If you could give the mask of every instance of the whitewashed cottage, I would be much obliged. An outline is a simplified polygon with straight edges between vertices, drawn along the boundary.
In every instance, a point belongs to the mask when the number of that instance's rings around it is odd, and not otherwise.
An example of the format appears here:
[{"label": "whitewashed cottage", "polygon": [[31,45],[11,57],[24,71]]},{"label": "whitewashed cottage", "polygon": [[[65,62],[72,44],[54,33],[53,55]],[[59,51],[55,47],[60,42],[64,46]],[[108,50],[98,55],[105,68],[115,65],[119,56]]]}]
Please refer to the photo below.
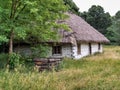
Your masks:
[{"label": "whitewashed cottage", "polygon": [[71,13],[67,13],[67,15],[70,17],[66,20],[62,21],[59,21],[68,25],[72,31],[73,32],[69,32],[64,30],[60,30],[59,33],[60,34],[62,38],[57,42],[55,43],[57,44],[53,44],[56,42],[51,42],[51,48],[49,52],[49,57],[67,57],[77,59],[79,59],[85,56],[95,54],[93,53],[99,52],[103,52],[103,49],[102,44],[104,43],[108,43],[109,41],[108,39],[94,28],[91,26],[85,21],[80,17],[76,15]]}]

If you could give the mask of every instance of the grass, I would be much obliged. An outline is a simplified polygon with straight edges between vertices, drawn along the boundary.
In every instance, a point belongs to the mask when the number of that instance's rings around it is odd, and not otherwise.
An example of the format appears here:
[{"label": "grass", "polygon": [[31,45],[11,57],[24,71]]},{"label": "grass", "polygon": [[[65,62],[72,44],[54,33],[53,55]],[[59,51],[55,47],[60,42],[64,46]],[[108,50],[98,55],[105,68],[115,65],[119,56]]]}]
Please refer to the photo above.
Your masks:
[{"label": "grass", "polygon": [[86,57],[80,60],[77,60],[65,59],[63,63],[63,69],[62,69],[58,72],[45,72],[41,73],[28,71],[29,72],[18,72],[20,71],[13,72],[9,72],[6,70],[1,70],[0,73],[0,90],[119,90],[120,88],[120,47],[118,46],[105,46],[104,49],[104,53],[100,54],[97,54],[92,56]]}]

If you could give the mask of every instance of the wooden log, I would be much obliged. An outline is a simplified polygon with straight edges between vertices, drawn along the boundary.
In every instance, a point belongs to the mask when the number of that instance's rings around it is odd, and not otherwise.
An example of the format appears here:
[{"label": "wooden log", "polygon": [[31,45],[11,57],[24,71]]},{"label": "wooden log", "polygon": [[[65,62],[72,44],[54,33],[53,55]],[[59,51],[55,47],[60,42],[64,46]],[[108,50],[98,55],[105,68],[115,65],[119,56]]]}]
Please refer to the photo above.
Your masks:
[{"label": "wooden log", "polygon": [[47,70],[51,70],[58,67],[62,60],[62,58],[36,58],[32,61],[36,64],[35,65],[39,67],[39,71]]}]

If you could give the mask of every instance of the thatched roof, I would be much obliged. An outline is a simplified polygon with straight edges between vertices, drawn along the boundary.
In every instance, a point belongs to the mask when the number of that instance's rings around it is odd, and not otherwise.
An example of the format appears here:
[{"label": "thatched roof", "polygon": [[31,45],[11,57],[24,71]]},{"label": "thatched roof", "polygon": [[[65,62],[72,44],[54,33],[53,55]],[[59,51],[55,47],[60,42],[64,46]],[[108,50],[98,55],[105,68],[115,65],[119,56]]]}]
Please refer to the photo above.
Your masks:
[{"label": "thatched roof", "polygon": [[61,21],[66,24],[71,28],[72,32],[68,32],[63,30],[60,31],[60,33],[62,36],[63,37],[60,41],[60,42],[67,43],[75,42],[75,40],[78,42],[91,42],[104,43],[108,43],[109,41],[106,37],[99,32],[85,21],[80,17],[76,15],[71,13],[67,13],[67,15],[70,17],[64,21]]}]

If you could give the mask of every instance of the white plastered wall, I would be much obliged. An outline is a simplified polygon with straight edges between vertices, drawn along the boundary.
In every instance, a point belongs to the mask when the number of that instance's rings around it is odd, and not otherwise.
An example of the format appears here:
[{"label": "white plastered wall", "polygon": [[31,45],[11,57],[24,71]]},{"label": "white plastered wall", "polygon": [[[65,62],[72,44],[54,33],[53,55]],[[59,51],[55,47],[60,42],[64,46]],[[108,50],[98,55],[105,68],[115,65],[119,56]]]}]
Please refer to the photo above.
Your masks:
[{"label": "white plastered wall", "polygon": [[71,59],[72,52],[72,48],[71,44],[63,44],[62,47],[62,53],[60,54],[54,54],[53,56],[52,51],[52,46],[50,47],[50,51],[48,53],[48,57],[70,57]]},{"label": "white plastered wall", "polygon": [[25,46],[18,46],[20,47],[15,47],[14,50],[14,52],[18,53],[24,56],[30,56],[32,53],[31,49],[29,48],[31,47]]},{"label": "white plastered wall", "polygon": [[[86,56],[90,55],[89,46],[89,44],[87,43],[82,43],[81,46],[81,54],[77,54],[77,46],[72,47],[75,48],[73,50],[74,54],[73,55],[75,59],[79,59],[85,56]],[[102,47],[102,43],[100,46],[100,51],[98,48],[98,43],[91,43],[91,52],[92,50],[91,54],[93,54],[97,52],[102,52],[103,51]]]},{"label": "white plastered wall", "polygon": [[72,48],[70,44],[66,44],[62,46],[62,56],[65,57],[71,57],[72,53]]},{"label": "white plastered wall", "polygon": [[81,54],[77,54],[77,45],[76,48],[76,54],[75,57],[74,55],[75,59],[79,59],[85,56],[89,55],[89,48],[87,43],[83,43],[85,44],[81,44]]},{"label": "white plastered wall", "polygon": [[[60,55],[52,55],[52,46],[49,52],[48,56],[53,57],[70,57],[75,59],[79,59],[86,56],[90,55],[89,48],[89,44],[87,43],[82,43],[81,46],[81,54],[78,54],[77,51],[77,46],[74,45],[73,47],[71,44],[63,44],[62,47],[62,54]],[[92,53],[93,54],[97,52],[102,52],[103,51],[102,46],[102,44],[100,45],[101,47],[99,51],[98,47],[98,43],[91,43],[91,47],[92,51],[91,49]]]},{"label": "white plastered wall", "polygon": [[102,48],[102,44],[100,44],[100,49],[99,51],[99,47],[98,43],[93,43],[91,44],[92,50],[92,54],[93,54],[97,52],[102,52],[103,51]]}]

